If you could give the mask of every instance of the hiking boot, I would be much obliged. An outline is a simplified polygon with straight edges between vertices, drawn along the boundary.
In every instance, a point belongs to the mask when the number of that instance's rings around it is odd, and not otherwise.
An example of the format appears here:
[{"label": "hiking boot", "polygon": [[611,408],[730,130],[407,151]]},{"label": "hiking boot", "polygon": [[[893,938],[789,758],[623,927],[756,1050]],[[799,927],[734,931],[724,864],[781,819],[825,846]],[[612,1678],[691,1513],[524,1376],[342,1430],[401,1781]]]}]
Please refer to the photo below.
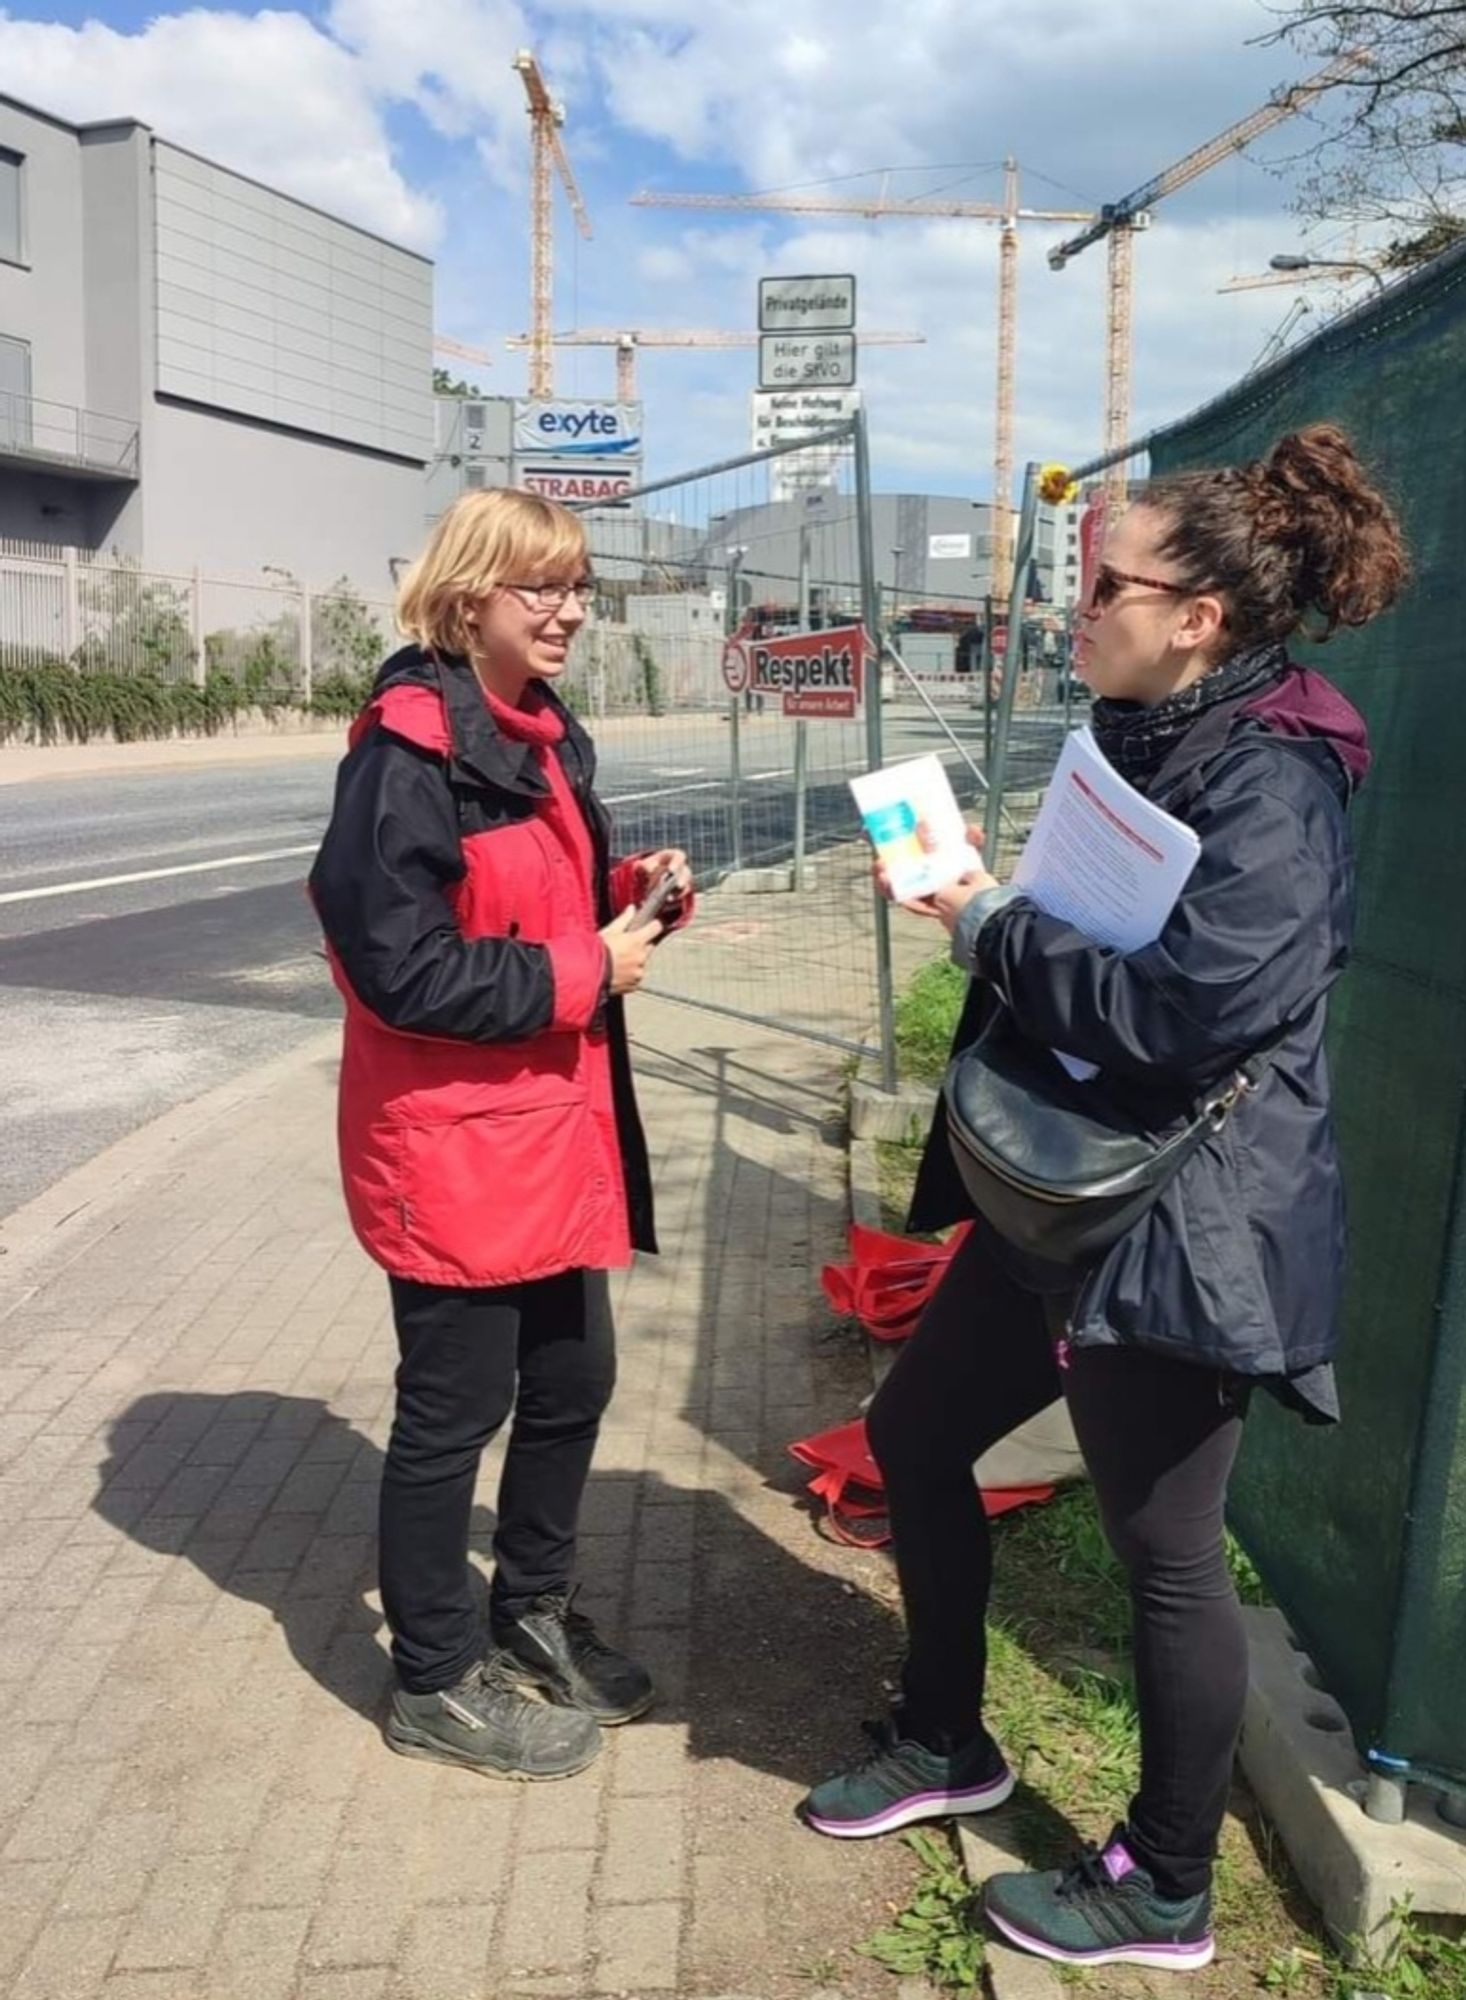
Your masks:
[{"label": "hiking boot", "polygon": [[589,1617],[572,1609],[573,1592],[563,1591],[542,1595],[517,1621],[493,1621],[494,1641],[517,1683],[536,1687],[552,1703],[581,1711],[600,1724],[610,1726],[628,1722],[649,1710],[656,1695],[647,1669],[603,1642]]},{"label": "hiking boot", "polygon": [[813,1789],[798,1809],[805,1822],[819,1832],[839,1838],[863,1838],[882,1834],[917,1822],[990,1810],[1008,1800],[1015,1781],[995,1743],[984,1729],[963,1745],[934,1748],[901,1735],[897,1720],[885,1719],[863,1725],[877,1747],[856,1770],[831,1778]]},{"label": "hiking boot", "polygon": [[498,1655],[492,1655],[451,1688],[426,1694],[395,1690],[385,1730],[387,1744],[402,1755],[452,1763],[506,1778],[536,1780],[569,1777],[593,1762],[600,1748],[600,1730],[589,1715],[556,1709],[526,1697]]},{"label": "hiking boot", "polygon": [[1176,1901],[1159,1896],[1152,1876],[1137,1863],[1125,1841],[1123,1827],[1117,1827],[1102,1850],[1091,1848],[1069,1869],[996,1875],[985,1886],[985,1913],[1004,1938],[1025,1951],[1069,1965],[1137,1964],[1175,1970],[1200,1969],[1214,1957],[1209,1891]]}]

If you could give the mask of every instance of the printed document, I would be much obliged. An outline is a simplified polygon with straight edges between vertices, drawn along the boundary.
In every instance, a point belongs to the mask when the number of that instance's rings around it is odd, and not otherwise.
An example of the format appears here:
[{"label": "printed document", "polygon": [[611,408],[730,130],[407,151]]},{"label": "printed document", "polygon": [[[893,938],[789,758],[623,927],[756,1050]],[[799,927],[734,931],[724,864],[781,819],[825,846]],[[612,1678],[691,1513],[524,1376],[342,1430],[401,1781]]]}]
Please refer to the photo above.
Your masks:
[{"label": "printed document", "polygon": [[[1115,771],[1101,753],[1088,727],[1069,737],[1012,880],[1040,908],[1102,944],[1126,954],[1154,941],[1160,934],[1200,854],[1200,841],[1193,830],[1149,801]],[[1069,1072],[1082,1080],[1098,1073],[1095,1065],[1059,1054]]]},{"label": "printed document", "polygon": [[929,753],[849,780],[866,831],[887,874],[892,895],[898,902],[929,895],[977,865],[978,858],[964,836],[966,824],[939,757]]}]

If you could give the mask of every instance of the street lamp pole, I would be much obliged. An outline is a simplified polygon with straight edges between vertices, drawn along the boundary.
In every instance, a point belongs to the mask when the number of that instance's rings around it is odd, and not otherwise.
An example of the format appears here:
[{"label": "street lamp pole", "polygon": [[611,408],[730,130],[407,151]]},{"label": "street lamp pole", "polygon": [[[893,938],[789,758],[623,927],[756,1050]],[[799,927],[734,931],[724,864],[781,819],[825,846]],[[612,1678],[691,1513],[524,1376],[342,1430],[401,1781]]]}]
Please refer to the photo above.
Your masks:
[{"label": "street lamp pole", "polygon": [[1280,253],[1270,258],[1270,268],[1281,273],[1297,273],[1334,270],[1362,272],[1370,277],[1379,293],[1383,293],[1386,288],[1385,280],[1377,266],[1364,260],[1348,259],[1318,258],[1302,254]]}]

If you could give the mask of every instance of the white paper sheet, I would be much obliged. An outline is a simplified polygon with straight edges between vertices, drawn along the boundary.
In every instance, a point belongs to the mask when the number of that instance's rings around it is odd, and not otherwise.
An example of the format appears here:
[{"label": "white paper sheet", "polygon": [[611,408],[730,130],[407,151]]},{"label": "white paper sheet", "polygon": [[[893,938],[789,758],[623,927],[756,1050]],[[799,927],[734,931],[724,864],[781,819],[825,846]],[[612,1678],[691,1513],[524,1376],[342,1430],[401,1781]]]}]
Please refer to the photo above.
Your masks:
[{"label": "white paper sheet", "polygon": [[[1037,906],[1102,944],[1128,954],[1154,941],[1164,927],[1201,851],[1195,831],[1150,802],[1114,770],[1099,750],[1088,727],[1070,735],[1012,879]],[[1094,1064],[1056,1052],[1072,1075],[1084,1080],[1098,1072]]]}]

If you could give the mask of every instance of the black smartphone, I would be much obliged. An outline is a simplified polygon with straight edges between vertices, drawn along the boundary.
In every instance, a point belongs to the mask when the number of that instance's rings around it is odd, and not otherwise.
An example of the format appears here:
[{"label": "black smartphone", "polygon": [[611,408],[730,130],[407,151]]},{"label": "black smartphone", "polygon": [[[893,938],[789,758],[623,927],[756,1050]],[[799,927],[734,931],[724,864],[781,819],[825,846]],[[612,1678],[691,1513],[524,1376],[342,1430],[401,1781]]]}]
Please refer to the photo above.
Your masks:
[{"label": "black smartphone", "polygon": [[636,910],[629,928],[635,930],[643,927],[658,917],[665,905],[679,894],[676,875],[671,869],[664,871],[648,892]]}]

